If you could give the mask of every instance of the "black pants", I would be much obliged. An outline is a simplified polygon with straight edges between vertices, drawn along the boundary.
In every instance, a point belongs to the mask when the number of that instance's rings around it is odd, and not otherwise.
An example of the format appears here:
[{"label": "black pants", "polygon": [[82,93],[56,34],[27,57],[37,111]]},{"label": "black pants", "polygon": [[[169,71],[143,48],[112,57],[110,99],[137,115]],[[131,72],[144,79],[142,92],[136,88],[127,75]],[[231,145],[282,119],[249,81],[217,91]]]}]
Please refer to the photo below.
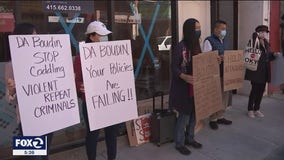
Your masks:
[{"label": "black pants", "polygon": [[[95,160],[96,158],[96,153],[97,143],[99,135],[99,130],[90,131],[89,123],[88,118],[87,110],[86,106],[86,102],[83,102],[83,106],[82,104],[83,109],[83,113],[84,119],[86,123],[87,132],[86,139],[85,143],[88,160]],[[116,158],[117,148],[117,129],[118,129],[117,125],[112,125],[114,126],[111,126],[104,128],[107,151],[108,160],[113,160]]]},{"label": "black pants", "polygon": [[[47,156],[23,156],[19,159],[22,160],[48,160],[48,156],[50,149],[50,148],[52,141],[53,135],[53,132],[42,136],[47,136]],[[22,127],[21,122],[19,125],[20,136],[23,136]]]},{"label": "black pants", "polygon": [[263,95],[265,89],[266,83],[259,83],[251,82],[252,87],[251,90],[249,98],[248,107],[248,111],[256,111],[260,109],[260,105]]}]

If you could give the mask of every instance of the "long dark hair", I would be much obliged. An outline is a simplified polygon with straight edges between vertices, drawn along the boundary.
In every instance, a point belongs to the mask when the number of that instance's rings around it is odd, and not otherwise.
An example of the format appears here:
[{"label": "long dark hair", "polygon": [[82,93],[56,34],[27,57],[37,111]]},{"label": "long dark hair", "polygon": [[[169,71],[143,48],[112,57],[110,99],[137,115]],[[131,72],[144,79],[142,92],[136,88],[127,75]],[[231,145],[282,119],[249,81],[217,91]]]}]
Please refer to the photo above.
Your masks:
[{"label": "long dark hair", "polygon": [[198,36],[197,38],[195,34],[195,23],[199,23],[199,21],[193,18],[190,18],[185,21],[183,25],[183,40],[186,47],[188,51],[190,51],[192,55],[197,55],[195,54],[201,53],[201,49]]},{"label": "long dark hair", "polygon": [[13,35],[26,35],[33,34],[34,31],[36,31],[36,28],[33,24],[29,23],[19,23],[21,24],[17,24],[15,28],[14,27]]}]

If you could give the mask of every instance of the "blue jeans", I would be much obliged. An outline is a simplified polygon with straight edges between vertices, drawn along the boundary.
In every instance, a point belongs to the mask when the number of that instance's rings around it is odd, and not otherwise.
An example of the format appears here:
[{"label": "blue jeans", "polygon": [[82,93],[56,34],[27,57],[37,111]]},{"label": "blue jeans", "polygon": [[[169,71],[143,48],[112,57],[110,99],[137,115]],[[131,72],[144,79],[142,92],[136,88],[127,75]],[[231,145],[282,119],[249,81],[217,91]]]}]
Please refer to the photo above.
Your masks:
[{"label": "blue jeans", "polygon": [[195,112],[194,110],[189,114],[179,113],[176,124],[175,129],[175,147],[179,147],[184,146],[185,139],[186,139],[190,142],[194,141],[194,137],[195,119]]}]

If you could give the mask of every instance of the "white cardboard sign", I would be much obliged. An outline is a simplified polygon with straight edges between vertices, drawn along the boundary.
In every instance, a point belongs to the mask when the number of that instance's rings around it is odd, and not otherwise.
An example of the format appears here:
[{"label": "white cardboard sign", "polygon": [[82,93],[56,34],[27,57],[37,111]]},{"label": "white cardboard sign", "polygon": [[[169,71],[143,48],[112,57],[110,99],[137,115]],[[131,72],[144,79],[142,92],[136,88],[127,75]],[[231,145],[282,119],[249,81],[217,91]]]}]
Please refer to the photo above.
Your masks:
[{"label": "white cardboard sign", "polygon": [[80,54],[85,92],[89,123],[91,131],[134,119],[138,118],[137,110],[137,106],[135,89],[134,72],[132,61],[132,54],[130,40],[122,40],[120,41],[101,42],[91,43],[79,43]]},{"label": "white cardboard sign", "polygon": [[17,99],[19,104],[19,109],[23,132],[24,136],[37,136],[45,134],[71,126],[80,122],[76,89],[75,84],[71,48],[69,35],[65,34],[58,34],[54,35],[13,35],[9,36],[9,40],[14,76],[16,84]]}]

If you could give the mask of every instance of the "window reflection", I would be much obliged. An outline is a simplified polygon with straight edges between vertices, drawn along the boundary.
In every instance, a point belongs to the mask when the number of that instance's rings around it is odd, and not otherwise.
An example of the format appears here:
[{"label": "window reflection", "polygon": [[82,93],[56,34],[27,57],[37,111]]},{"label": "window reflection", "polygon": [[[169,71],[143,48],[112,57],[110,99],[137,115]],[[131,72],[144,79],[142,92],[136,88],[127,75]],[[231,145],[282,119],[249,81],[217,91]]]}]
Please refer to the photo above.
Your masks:
[{"label": "window reflection", "polygon": [[[113,25],[113,40],[130,39],[132,46],[133,62],[136,74],[136,92],[138,100],[150,98],[155,91],[161,91],[168,92],[169,80],[169,63],[171,43],[171,6],[170,1],[114,1],[114,7],[113,14],[116,22]],[[146,49],[144,58],[143,55],[143,48]],[[138,13],[136,18],[133,13]],[[149,41],[149,46],[145,43]],[[150,34],[149,40],[146,39]],[[152,56],[150,50],[152,50],[153,55]],[[153,22],[153,20],[156,15],[156,18]],[[137,24],[141,22],[141,25]],[[133,8],[130,6],[133,5]]]}]

